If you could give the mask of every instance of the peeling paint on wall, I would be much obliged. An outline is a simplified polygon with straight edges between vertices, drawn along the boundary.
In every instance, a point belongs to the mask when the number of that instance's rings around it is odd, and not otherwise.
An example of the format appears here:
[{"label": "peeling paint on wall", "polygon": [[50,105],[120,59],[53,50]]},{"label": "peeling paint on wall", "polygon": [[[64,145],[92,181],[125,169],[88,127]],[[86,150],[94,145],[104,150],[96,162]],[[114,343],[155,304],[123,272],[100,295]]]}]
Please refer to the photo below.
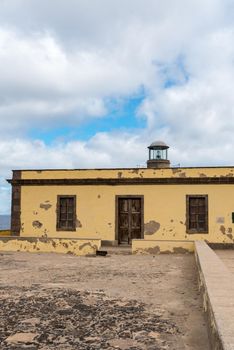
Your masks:
[{"label": "peeling paint on wall", "polygon": [[134,169],[130,172],[133,174],[138,174],[139,173],[139,169]]},{"label": "peeling paint on wall", "polygon": [[226,234],[226,230],[225,226],[221,225],[220,227],[220,231],[223,232],[221,233],[225,235]]},{"label": "peeling paint on wall", "polygon": [[147,235],[151,235],[155,233],[159,230],[160,226],[160,223],[157,222],[153,220],[152,220],[147,223],[145,223],[144,228],[144,233]]},{"label": "peeling paint on wall", "polygon": [[230,232],[228,235],[227,233],[227,237],[228,237],[232,240],[233,240],[233,236]]},{"label": "peeling paint on wall", "polygon": [[49,252],[69,254],[76,255],[95,255],[97,250],[100,249],[101,241],[93,239],[89,240],[81,239],[72,240],[68,239],[56,239],[40,238],[32,237],[30,238],[0,237],[0,251],[16,251],[39,252]]},{"label": "peeling paint on wall", "polygon": [[179,177],[184,178],[186,177],[186,173],[184,172],[183,172],[179,174]]},{"label": "peeling paint on wall", "polygon": [[79,250],[81,250],[85,247],[92,247],[91,243],[89,242],[85,243],[84,242],[81,246],[80,244]]},{"label": "peeling paint on wall", "polygon": [[44,225],[39,221],[37,220],[32,222],[32,226],[35,228],[40,228]]},{"label": "peeling paint on wall", "polygon": [[82,224],[78,218],[76,221],[76,227],[78,228],[82,228]]},{"label": "peeling paint on wall", "polygon": [[176,168],[172,168],[172,173],[174,174],[179,173],[183,170]]},{"label": "peeling paint on wall", "polygon": [[182,241],[150,240],[133,240],[132,243],[132,253],[135,254],[163,254],[170,253],[179,254],[192,253],[194,250],[194,242],[190,241]]},{"label": "peeling paint on wall", "polygon": [[[232,227],[228,227],[227,230],[223,225],[221,226],[220,227],[220,231],[224,234],[222,235],[226,235],[229,239],[233,240],[232,229]],[[225,243],[225,240],[223,240],[223,243]]]},{"label": "peeling paint on wall", "polygon": [[160,253],[160,247],[158,246],[154,246],[156,247],[144,249],[146,250],[144,251],[150,254],[155,254],[156,255]]},{"label": "peeling paint on wall", "polygon": [[182,247],[174,247],[173,250],[174,253],[178,254],[182,254],[189,253],[189,250]]},{"label": "peeling paint on wall", "polygon": [[25,223],[21,222],[21,228],[20,230],[23,234],[24,232],[24,224]]},{"label": "peeling paint on wall", "polygon": [[43,210],[48,210],[53,206],[51,204],[47,203],[40,203],[40,208],[45,209]]}]

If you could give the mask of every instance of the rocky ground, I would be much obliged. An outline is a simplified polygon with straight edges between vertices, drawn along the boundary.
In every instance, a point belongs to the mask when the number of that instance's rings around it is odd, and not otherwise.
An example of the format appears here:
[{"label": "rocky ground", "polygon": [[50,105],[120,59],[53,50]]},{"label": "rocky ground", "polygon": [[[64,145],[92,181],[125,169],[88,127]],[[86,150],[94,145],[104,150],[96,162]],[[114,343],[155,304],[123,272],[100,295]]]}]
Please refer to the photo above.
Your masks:
[{"label": "rocky ground", "polygon": [[32,350],[43,349],[68,349],[91,350],[101,349],[144,350],[157,350],[161,349],[180,350],[186,349],[203,350],[209,349],[206,329],[201,306],[201,302],[196,283],[196,273],[193,255],[127,256],[117,256],[89,258],[52,254],[2,253],[0,257],[0,349],[28,349]]}]

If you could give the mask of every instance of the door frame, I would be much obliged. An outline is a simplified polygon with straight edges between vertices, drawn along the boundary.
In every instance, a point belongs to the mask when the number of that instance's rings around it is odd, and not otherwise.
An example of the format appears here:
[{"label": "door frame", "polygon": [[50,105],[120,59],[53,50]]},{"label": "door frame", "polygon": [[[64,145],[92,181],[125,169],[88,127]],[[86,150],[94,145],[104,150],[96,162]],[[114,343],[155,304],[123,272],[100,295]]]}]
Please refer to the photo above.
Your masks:
[{"label": "door frame", "polygon": [[141,238],[139,239],[144,239],[144,195],[116,195],[115,198],[115,239],[118,243],[118,235],[119,217],[119,207],[118,202],[119,204],[119,199],[132,199],[136,198],[137,199],[141,199]]}]

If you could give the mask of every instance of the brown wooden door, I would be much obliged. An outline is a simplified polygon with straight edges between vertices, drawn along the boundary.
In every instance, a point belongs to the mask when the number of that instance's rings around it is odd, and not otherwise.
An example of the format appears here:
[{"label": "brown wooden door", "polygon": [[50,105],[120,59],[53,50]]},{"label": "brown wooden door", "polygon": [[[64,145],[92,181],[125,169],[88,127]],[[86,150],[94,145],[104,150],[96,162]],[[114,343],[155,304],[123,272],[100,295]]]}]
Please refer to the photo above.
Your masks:
[{"label": "brown wooden door", "polygon": [[132,239],[136,238],[141,238],[141,213],[142,207],[141,202],[141,198],[119,198],[118,201],[118,240],[120,244],[125,243],[130,244]]}]

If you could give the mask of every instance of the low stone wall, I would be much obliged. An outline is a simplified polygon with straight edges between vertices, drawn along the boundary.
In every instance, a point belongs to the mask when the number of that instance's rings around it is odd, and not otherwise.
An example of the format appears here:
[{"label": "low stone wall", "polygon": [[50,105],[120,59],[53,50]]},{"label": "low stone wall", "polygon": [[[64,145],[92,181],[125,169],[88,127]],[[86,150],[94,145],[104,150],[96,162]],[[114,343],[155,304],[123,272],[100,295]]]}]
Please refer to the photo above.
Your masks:
[{"label": "low stone wall", "polygon": [[10,236],[11,235],[11,231],[9,230],[0,230],[0,237],[5,236]]},{"label": "low stone wall", "polygon": [[212,350],[234,350],[234,334],[233,330],[234,310],[234,279],[232,274],[211,248],[203,241],[197,241],[195,244],[195,255],[199,278],[199,284],[203,294],[203,305],[207,316],[210,340]]},{"label": "low stone wall", "polygon": [[155,240],[134,239],[133,241],[132,239],[132,254],[160,254],[165,253],[163,254],[170,253],[190,253],[194,252],[194,242],[192,241],[175,241],[177,240],[172,241]]},{"label": "low stone wall", "polygon": [[76,239],[54,238],[47,238],[39,237],[41,238],[33,237],[15,237],[11,236],[9,237],[0,237],[0,251],[13,251],[36,252],[50,252],[68,254],[76,255],[78,256],[95,255],[97,250],[101,247],[101,240],[95,239]]}]

